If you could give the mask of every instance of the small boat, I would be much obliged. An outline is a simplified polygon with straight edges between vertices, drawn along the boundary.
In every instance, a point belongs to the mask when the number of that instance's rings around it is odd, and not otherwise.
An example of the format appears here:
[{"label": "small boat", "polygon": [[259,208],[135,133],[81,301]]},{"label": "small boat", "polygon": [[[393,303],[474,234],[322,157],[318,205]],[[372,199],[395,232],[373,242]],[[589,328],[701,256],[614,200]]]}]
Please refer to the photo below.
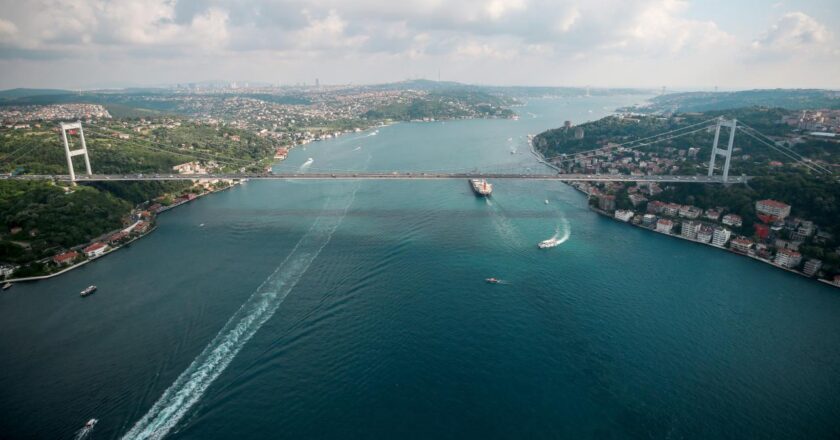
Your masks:
[{"label": "small boat", "polygon": [[3,291],[7,290],[12,287],[13,284],[8,282],[4,284],[3,283],[2,289]]},{"label": "small boat", "polygon": [[86,288],[80,292],[80,296],[85,297],[83,296],[87,296],[91,294],[97,290],[97,286],[93,285],[91,285]]},{"label": "small boat", "polygon": [[538,248],[543,249],[551,248],[556,246],[560,244],[560,240],[556,238],[552,237],[552,238],[542,241],[538,244]]},{"label": "small boat", "polygon": [[492,278],[488,278],[485,280],[487,283],[494,284],[498,284],[502,281],[501,280],[491,277]]},{"label": "small boat", "polygon": [[87,429],[91,429],[95,426],[99,419],[93,418],[86,422],[85,427]]},{"label": "small boat", "polygon": [[549,204],[549,200],[547,199],[543,202],[547,205]]}]

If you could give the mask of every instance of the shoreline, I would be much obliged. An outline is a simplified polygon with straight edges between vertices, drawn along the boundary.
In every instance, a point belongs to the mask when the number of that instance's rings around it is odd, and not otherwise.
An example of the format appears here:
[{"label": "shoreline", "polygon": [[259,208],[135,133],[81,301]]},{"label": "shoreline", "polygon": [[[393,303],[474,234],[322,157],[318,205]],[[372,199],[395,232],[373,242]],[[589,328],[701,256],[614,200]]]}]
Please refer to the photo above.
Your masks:
[{"label": "shoreline", "polygon": [[[18,278],[3,280],[2,283],[10,283],[33,282],[53,278],[71,271],[98,260],[127,246],[134,242],[147,236],[157,229],[156,224],[147,231],[118,246],[112,247],[101,255],[91,258],[85,260],[62,269],[63,270],[48,274],[29,277]],[[175,208],[192,202],[206,196],[227,190],[241,184],[240,182],[221,189],[204,193],[196,196],[194,199],[180,203],[168,206],[161,210],[156,212],[156,216]],[[118,230],[100,235],[107,236],[118,231]],[[84,246],[85,245],[79,245],[75,247]]]},{"label": "shoreline", "polygon": [[[738,252],[726,247],[717,246],[711,243],[707,243],[694,240],[674,234],[665,234],[646,227],[617,219],[613,215],[592,206],[587,203],[589,210],[618,222],[622,223],[662,235],[678,238],[693,243],[709,246],[713,248],[726,251],[733,254],[746,257],[784,271],[804,277],[811,280],[817,281],[836,288],[840,288],[840,285],[835,284],[829,280],[810,276],[800,271],[778,265],[769,260],[764,259],[757,256]],[[560,172],[560,169],[546,161],[533,147],[533,142],[529,141],[529,148],[531,152],[537,159],[542,164],[549,167],[554,170]],[[590,195],[566,181],[562,182],[571,187],[582,194],[586,195],[588,200]]]},{"label": "shoreline", "polygon": [[[760,257],[735,251],[729,248],[719,246],[709,243],[694,240],[675,234],[659,232],[653,229],[640,225],[634,224],[628,221],[626,222],[616,218],[608,213],[597,208],[589,206],[589,210],[620,223],[625,224],[644,230],[665,236],[676,238],[696,244],[708,246],[717,249],[722,250],[735,255],[747,257],[753,260],[769,265],[773,267],[808,279],[822,282],[836,288],[840,287],[828,280],[823,279],[810,276],[800,271],[778,265],[771,261]],[[584,192],[577,190],[584,194]]]}]

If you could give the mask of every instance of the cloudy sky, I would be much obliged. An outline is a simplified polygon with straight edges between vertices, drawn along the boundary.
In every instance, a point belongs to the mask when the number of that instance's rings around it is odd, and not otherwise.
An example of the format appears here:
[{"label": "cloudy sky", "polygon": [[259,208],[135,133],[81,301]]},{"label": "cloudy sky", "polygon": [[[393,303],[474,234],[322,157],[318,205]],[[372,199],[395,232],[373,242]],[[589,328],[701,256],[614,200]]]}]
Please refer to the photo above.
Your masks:
[{"label": "cloudy sky", "polygon": [[0,0],[0,88],[25,87],[85,88],[167,84],[213,80],[258,81],[287,84],[319,80],[323,83],[371,83],[417,78],[441,79],[484,84],[631,86],[681,88],[840,87],[840,11],[835,0],[585,0],[63,0]]}]

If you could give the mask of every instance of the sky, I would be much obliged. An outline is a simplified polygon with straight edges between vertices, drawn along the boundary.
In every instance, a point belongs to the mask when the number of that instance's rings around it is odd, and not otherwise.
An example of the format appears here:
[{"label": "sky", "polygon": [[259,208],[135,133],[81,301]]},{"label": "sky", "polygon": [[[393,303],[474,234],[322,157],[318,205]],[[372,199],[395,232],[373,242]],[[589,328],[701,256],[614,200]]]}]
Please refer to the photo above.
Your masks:
[{"label": "sky", "polygon": [[840,89],[840,9],[835,0],[587,0],[61,0],[0,0],[0,89],[21,87],[82,89],[173,84],[209,81],[247,81],[286,85],[301,83],[354,84],[389,82],[415,78],[438,79],[476,84],[617,87],[665,87],[669,89],[826,88]]}]

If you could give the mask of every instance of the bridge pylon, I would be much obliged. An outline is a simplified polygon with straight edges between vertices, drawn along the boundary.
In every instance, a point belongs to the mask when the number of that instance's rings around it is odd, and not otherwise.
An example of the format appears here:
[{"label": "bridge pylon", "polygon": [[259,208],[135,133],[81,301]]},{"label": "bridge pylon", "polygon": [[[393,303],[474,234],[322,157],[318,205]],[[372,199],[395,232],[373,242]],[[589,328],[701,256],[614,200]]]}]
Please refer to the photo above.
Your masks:
[{"label": "bridge pylon", "polygon": [[[76,177],[72,159],[74,156],[83,155],[85,163],[86,174],[90,176],[92,172],[81,121],[70,123],[61,123],[60,125],[62,137],[71,180],[75,186]],[[67,133],[72,130],[77,130],[80,137],[81,148],[71,151],[69,145]]]},{"label": "bridge pylon", "polygon": [[[720,117],[717,122],[711,156],[708,171],[708,176],[710,177],[714,175],[714,169],[717,156],[724,156],[723,175],[723,183],[727,183],[733,149],[735,134],[737,126],[737,120],[733,118],[732,120],[726,120]],[[726,149],[719,148],[719,141],[721,129],[723,127],[729,127],[729,137],[727,147]]]}]

